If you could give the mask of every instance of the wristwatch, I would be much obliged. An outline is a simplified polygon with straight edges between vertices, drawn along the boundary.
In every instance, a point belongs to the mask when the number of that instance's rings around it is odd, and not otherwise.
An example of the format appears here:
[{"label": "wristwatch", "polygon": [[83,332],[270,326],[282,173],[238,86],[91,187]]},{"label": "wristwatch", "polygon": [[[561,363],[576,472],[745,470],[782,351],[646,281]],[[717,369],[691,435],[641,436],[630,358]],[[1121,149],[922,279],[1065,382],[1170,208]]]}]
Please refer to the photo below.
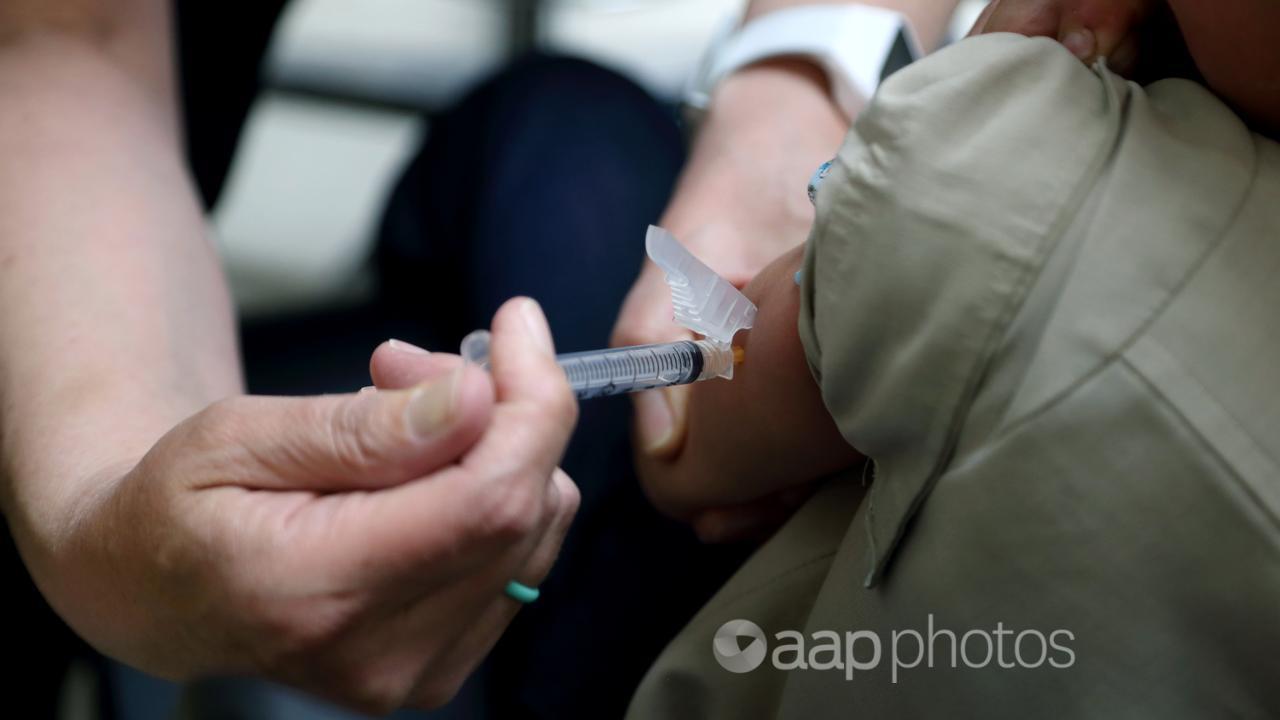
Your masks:
[{"label": "wristwatch", "polygon": [[747,66],[770,58],[797,57],[811,60],[827,73],[836,105],[850,121],[873,95],[881,80],[920,56],[919,45],[906,18],[897,12],[874,6],[851,3],[831,5],[806,5],[771,12],[754,19],[715,42],[685,92],[685,105],[696,113],[706,110],[717,85],[732,73]]}]

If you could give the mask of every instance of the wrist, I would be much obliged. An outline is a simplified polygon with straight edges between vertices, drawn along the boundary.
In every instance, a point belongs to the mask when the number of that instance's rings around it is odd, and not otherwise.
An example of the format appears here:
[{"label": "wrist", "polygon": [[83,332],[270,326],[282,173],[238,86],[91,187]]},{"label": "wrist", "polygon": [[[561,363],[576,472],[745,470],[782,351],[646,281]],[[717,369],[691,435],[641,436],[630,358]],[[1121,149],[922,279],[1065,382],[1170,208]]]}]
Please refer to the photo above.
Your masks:
[{"label": "wrist", "polygon": [[65,568],[76,563],[76,557],[85,547],[83,532],[94,523],[99,508],[107,503],[126,475],[137,464],[131,460],[102,466],[96,471],[80,473],[37,470],[39,464],[25,466],[16,462],[9,463],[9,475],[5,480],[3,511],[13,539],[28,570],[46,595],[60,593]]},{"label": "wrist", "polygon": [[742,268],[744,280],[783,251],[803,241],[814,216],[807,194],[807,185],[815,169],[835,155],[848,129],[847,120],[826,91],[826,76],[815,64],[799,59],[779,59],[755,64],[736,72],[720,84],[701,127],[682,177],[662,222],[678,236],[702,246],[705,234],[739,238],[740,265],[715,265],[718,271],[731,274]]},{"label": "wrist", "polygon": [[706,126],[729,120],[738,125],[748,124],[755,120],[772,125],[779,119],[805,128],[813,138],[837,141],[848,131],[848,122],[834,100],[827,73],[814,61],[797,57],[766,59],[737,71],[723,80],[713,95]]}]

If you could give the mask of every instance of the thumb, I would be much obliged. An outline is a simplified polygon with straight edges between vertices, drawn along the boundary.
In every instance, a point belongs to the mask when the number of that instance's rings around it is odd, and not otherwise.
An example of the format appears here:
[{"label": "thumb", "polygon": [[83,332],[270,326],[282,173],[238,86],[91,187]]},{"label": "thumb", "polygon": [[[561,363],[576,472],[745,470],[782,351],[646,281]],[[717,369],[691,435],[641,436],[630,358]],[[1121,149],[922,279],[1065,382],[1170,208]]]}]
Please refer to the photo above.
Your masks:
[{"label": "thumb", "polygon": [[637,437],[637,446],[648,455],[664,460],[671,459],[678,455],[684,444],[689,386],[675,386],[641,393],[634,396],[635,420],[635,430]]},{"label": "thumb", "polygon": [[1138,57],[1138,28],[1149,19],[1156,4],[1150,0],[1080,0],[1073,12],[1064,14],[1058,40],[1081,60],[1091,63],[1100,58],[1107,58],[1113,70],[1123,74],[1133,69]]},{"label": "thumb", "polygon": [[260,489],[330,491],[376,489],[401,484],[432,472],[455,461],[479,439],[490,420],[494,400],[492,384],[483,370],[460,367],[442,376],[406,390],[301,398],[239,397],[213,406],[195,418],[199,436],[212,441],[211,451],[223,460],[219,483]]}]

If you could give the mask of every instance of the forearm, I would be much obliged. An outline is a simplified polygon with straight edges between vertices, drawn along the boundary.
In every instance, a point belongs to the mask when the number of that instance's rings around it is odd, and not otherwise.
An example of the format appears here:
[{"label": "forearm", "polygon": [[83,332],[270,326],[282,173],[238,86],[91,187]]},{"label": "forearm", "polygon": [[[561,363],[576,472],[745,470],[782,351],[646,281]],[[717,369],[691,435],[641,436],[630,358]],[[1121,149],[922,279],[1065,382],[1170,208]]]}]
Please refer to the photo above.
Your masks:
[{"label": "forearm", "polygon": [[802,242],[813,220],[813,210],[804,188],[817,167],[836,153],[849,125],[831,99],[822,72],[803,61],[787,59],[762,63],[735,73],[719,86],[662,223],[679,237],[706,245],[734,245],[741,251],[714,261],[716,270],[738,284],[747,282],[757,270],[784,251]]},{"label": "forearm", "polygon": [[[681,237],[702,231],[707,207],[726,206],[755,209],[727,234],[751,236],[753,227],[774,240],[761,247],[762,256],[747,259],[755,268],[803,239],[814,216],[803,188],[818,165],[834,156],[850,122],[834,101],[825,73],[815,64],[802,58],[779,58],[749,66],[725,79],[718,87],[693,148],[692,155],[663,222]],[[955,0],[876,0],[865,3],[889,8],[906,15],[928,48],[939,43],[957,4]],[[788,7],[813,4],[815,0],[755,0],[749,7],[747,19]],[[726,176],[759,174],[762,168],[768,168],[768,179],[751,183],[726,182]],[[726,188],[739,188],[756,195],[748,198],[723,197]],[[759,202],[759,193],[782,202]],[[720,267],[721,272],[734,275],[736,268]],[[817,0],[823,4],[835,4],[834,0]],[[750,279],[748,274],[735,280]]]},{"label": "forearm", "polygon": [[[795,263],[815,216],[806,192],[808,181],[821,164],[836,155],[856,108],[837,108],[826,76],[819,64],[795,56],[756,63],[727,76],[716,89],[672,201],[661,221],[722,276],[740,284],[757,279],[769,261],[788,252]],[[780,485],[805,481],[855,460],[857,456],[836,431],[806,365],[796,329],[798,306],[775,302],[761,309],[746,363],[733,383],[711,383],[636,396],[637,460],[652,500],[670,514],[687,517],[709,508],[763,498]],[[670,324],[669,291],[654,265],[645,269],[627,299],[614,334],[615,344],[662,342],[680,335]],[[940,39],[957,3],[953,0],[877,0],[873,3],[905,13],[928,48]],[[811,4],[813,0],[754,0],[747,19],[790,6]],[[771,387],[789,394],[779,398],[769,397]],[[795,296],[795,285],[782,289]]]},{"label": "forearm", "polygon": [[2,443],[5,511],[12,525],[43,524],[35,515],[63,512],[80,499],[91,496],[105,469],[135,461],[170,427],[212,400],[240,390],[230,303],[182,161],[171,83],[165,65],[167,49],[72,29],[11,32],[0,46],[0,230],[0,439]]}]

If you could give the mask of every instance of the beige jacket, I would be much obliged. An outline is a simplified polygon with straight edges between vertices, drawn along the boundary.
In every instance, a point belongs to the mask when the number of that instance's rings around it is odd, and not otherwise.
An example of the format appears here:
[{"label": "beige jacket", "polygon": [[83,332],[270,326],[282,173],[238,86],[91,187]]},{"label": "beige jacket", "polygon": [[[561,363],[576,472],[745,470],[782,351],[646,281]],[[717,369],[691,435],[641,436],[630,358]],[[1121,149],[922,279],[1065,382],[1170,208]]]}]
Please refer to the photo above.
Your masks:
[{"label": "beige jacket", "polygon": [[[848,441],[873,459],[869,500],[857,503],[861,470],[835,479],[743,567],[661,655],[632,700],[631,718],[1280,717],[1280,146],[1250,132],[1228,108],[1195,83],[1167,80],[1142,89],[1098,67],[1090,71],[1050,40],[996,35],[964,41],[892,76],[850,135],[822,189],[805,268],[800,332],[827,405]],[[767,652],[758,669],[738,674],[722,668],[712,647],[721,625],[737,618],[759,625]],[[721,652],[753,660],[749,634]],[[799,637],[808,669],[797,668]]]}]

